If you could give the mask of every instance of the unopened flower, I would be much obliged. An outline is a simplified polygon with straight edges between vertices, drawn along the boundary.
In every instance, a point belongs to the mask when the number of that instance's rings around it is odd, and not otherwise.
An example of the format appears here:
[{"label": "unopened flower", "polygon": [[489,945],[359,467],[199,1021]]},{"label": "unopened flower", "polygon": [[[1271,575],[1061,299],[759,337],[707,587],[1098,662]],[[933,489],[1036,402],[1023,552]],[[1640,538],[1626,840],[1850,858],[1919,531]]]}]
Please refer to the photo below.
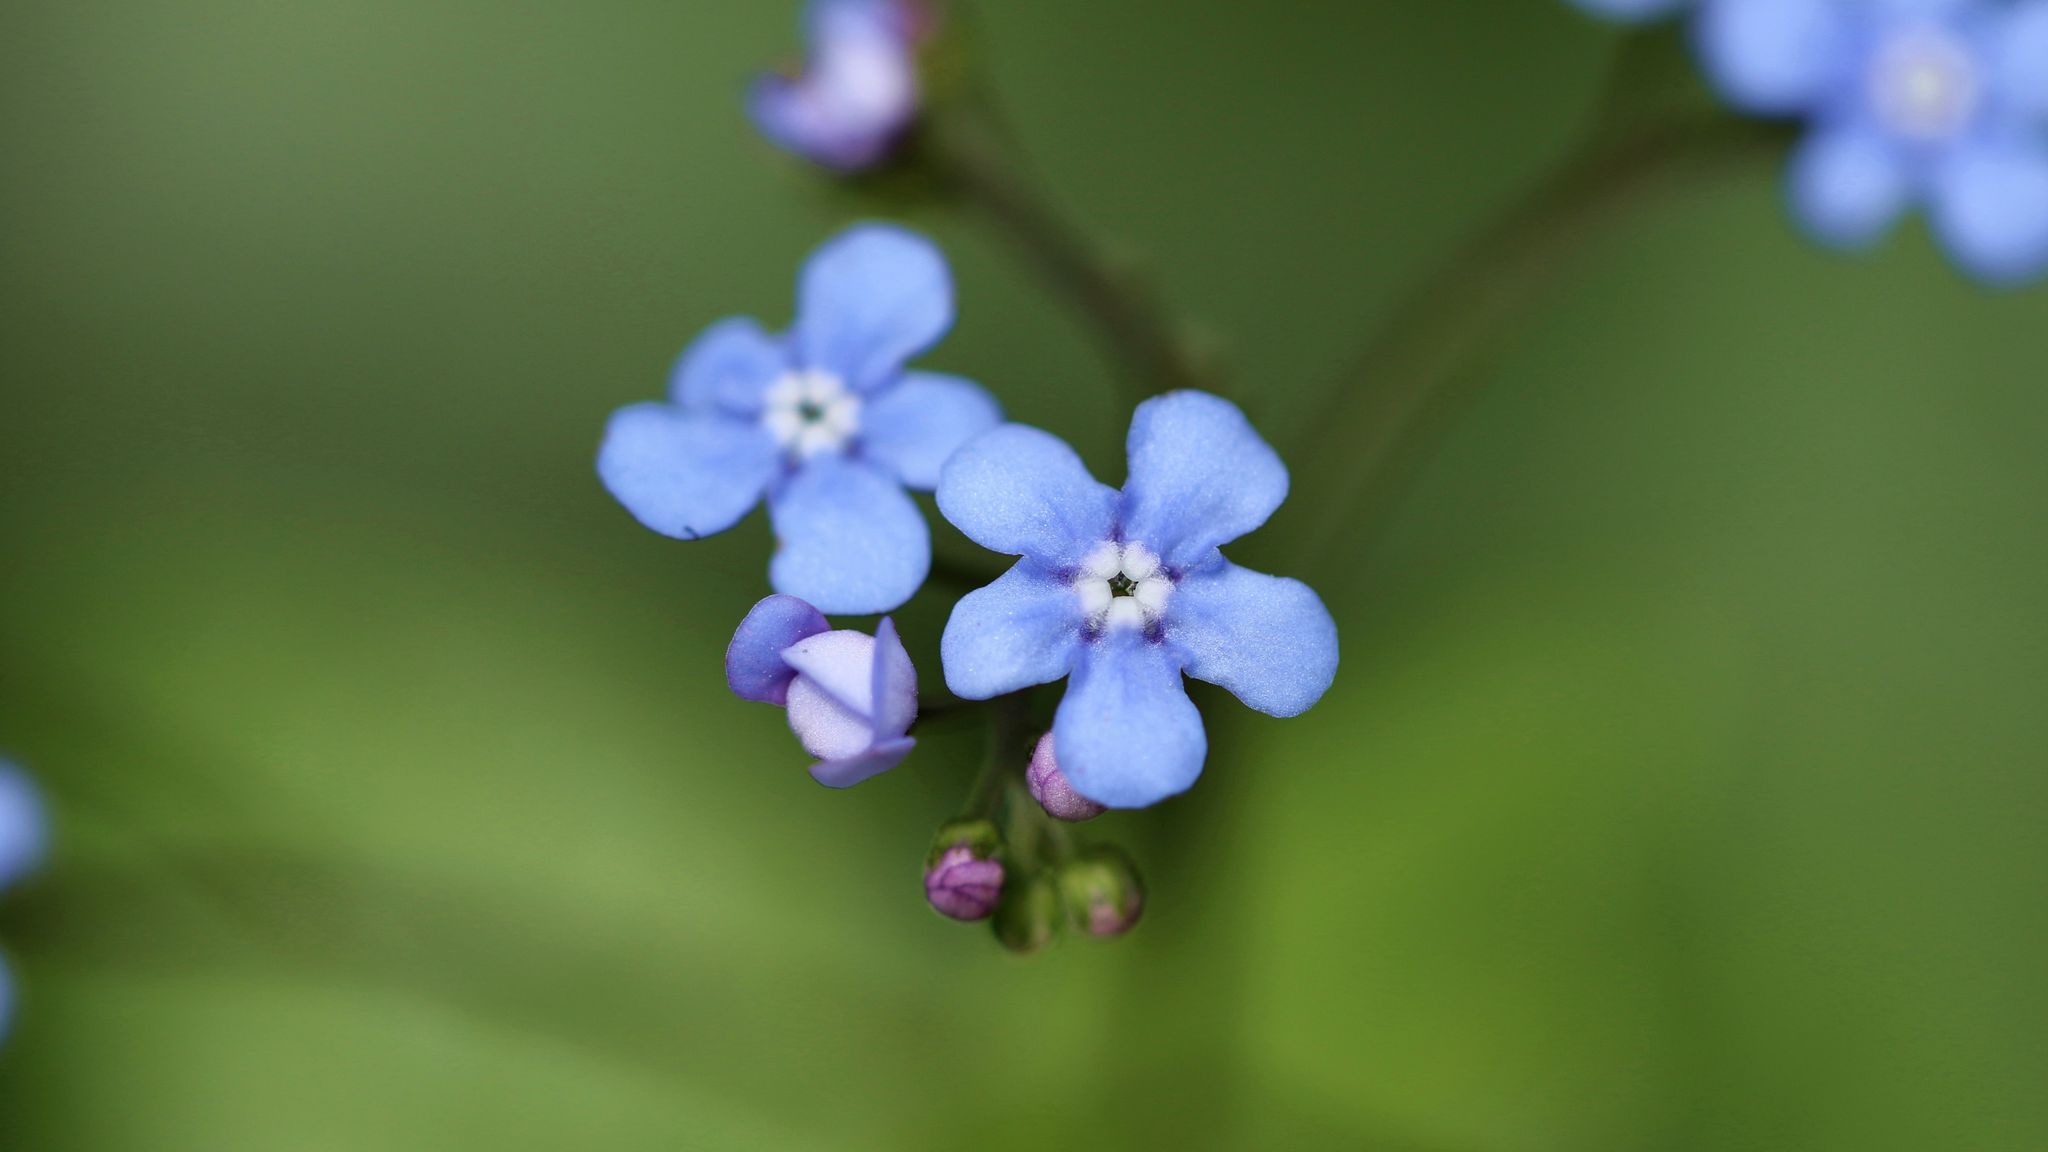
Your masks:
[{"label": "unopened flower", "polygon": [[1053,734],[1047,731],[1037,742],[1026,769],[1026,781],[1029,792],[1047,813],[1060,820],[1071,822],[1084,822],[1102,814],[1106,808],[1076,791],[1059,768],[1056,757]]},{"label": "unopened flower", "polygon": [[742,622],[727,651],[727,684],[742,698],[786,707],[791,728],[804,748],[819,761],[809,771],[818,782],[834,788],[849,787],[898,765],[916,743],[906,734],[917,713],[916,673],[891,620],[885,617],[872,637],[856,631],[832,629],[815,607],[793,596],[775,595],[760,601]]},{"label": "unopened flower", "polygon": [[1262,525],[1288,494],[1287,469],[1234,405],[1204,392],[1182,391],[1145,401],[1135,412],[1127,443],[1130,470],[1122,493],[1096,482],[1070,447],[1050,434],[1022,425],[1004,425],[972,441],[947,464],[937,494],[945,517],[984,547],[1022,557],[1007,574],[956,604],[943,636],[942,653],[948,686],[960,698],[985,699],[1072,675],[1053,725],[1054,751],[1059,769],[1082,796],[1113,808],[1142,808],[1188,788],[1203,769],[1207,741],[1201,717],[1185,692],[1183,674],[1225,687],[1254,709],[1276,716],[1298,715],[1319,700],[1334,678],[1339,653],[1336,626],[1316,593],[1298,581],[1255,573],[1225,560],[1217,548]]},{"label": "unopened flower", "polygon": [[930,569],[930,531],[906,488],[934,488],[942,464],[959,445],[1000,421],[1000,408],[981,387],[958,377],[904,370],[905,362],[937,342],[954,321],[952,281],[944,256],[922,237],[893,227],[863,224],[841,234],[814,253],[801,276],[796,324],[786,335],[770,335],[751,319],[726,319],[705,332],[682,356],[672,379],[669,402],[631,405],[613,414],[600,449],[597,470],[608,489],[643,525],[688,541],[729,529],[765,496],[779,545],[770,567],[771,586],[834,613],[867,614],[893,610],[915,594]]},{"label": "unopened flower", "polygon": [[965,820],[952,823],[939,830],[927,859],[924,882],[927,900],[937,912],[954,919],[968,921],[985,919],[995,910],[1003,891],[1005,872],[999,857],[1003,840],[994,824],[986,820]]},{"label": "unopened flower", "polygon": [[993,929],[999,941],[1010,951],[1027,954],[1043,950],[1057,939],[1064,920],[1060,895],[1054,883],[1045,875],[1034,875],[1009,885],[993,917]]},{"label": "unopened flower", "polygon": [[1091,850],[1061,867],[1058,878],[1061,895],[1072,921],[1079,930],[1097,937],[1119,936],[1129,931],[1139,921],[1144,905],[1144,889],[1135,867],[1125,855],[1115,849],[1105,847]]},{"label": "unopened flower", "polygon": [[784,149],[828,168],[849,172],[870,168],[889,158],[917,118],[920,96],[916,56],[926,17],[916,0],[813,0],[804,16],[810,55],[802,74],[792,77],[770,74],[757,80],[749,96],[749,113],[764,136]]},{"label": "unopened flower", "polygon": [[1831,246],[1854,249],[1874,245],[1913,204],[1926,204],[1935,233],[1956,263],[1980,280],[2006,285],[2048,274],[2048,0],[1990,3],[1985,0],[1703,0],[1697,38],[1707,71],[1727,100],[1749,113],[1804,118],[1811,130],[1792,165],[1790,194],[1795,215],[1810,234]]},{"label": "unopened flower", "polygon": [[[0,890],[12,886],[41,864],[48,850],[47,820],[39,794],[24,772],[10,763],[0,759]],[[14,996],[12,979],[4,960],[0,957],[0,1040],[4,1040],[12,1021]]]}]

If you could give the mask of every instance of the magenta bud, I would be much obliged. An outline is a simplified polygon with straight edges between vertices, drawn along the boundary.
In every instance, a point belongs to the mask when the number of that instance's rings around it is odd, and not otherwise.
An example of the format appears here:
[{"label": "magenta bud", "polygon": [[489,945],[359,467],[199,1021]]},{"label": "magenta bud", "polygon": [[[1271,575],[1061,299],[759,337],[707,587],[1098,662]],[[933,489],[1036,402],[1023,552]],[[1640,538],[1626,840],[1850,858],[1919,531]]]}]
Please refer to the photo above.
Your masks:
[{"label": "magenta bud", "polygon": [[970,848],[962,846],[950,850],[925,874],[926,897],[934,909],[953,920],[971,921],[984,919],[992,914],[1001,896],[1004,874],[1003,866],[995,859],[977,859]]},{"label": "magenta bud", "polygon": [[1080,794],[1061,771],[1055,758],[1053,735],[1049,732],[1040,738],[1030,759],[1026,774],[1027,785],[1031,795],[1048,814],[1062,821],[1079,822],[1090,820],[1106,811],[1106,807]]},{"label": "magenta bud", "polygon": [[1069,916],[1077,928],[1093,936],[1110,937],[1122,935],[1137,923],[1143,911],[1144,890],[1135,866],[1119,851],[1107,847],[1093,849],[1061,868],[1059,875],[1060,892]]},{"label": "magenta bud", "polygon": [[927,859],[925,875],[926,898],[933,908],[945,916],[962,921],[982,920],[991,915],[1001,898],[1005,873],[999,858],[1001,839],[996,827],[987,821],[960,821],[942,828]]}]

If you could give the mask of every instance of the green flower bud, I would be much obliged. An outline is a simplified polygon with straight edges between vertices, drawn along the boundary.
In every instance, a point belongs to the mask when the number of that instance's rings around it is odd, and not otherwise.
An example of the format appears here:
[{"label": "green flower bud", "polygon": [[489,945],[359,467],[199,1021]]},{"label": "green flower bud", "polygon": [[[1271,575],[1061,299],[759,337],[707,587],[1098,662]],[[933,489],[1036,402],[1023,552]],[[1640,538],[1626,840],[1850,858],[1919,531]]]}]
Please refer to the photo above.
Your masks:
[{"label": "green flower bud", "polygon": [[1054,884],[1043,875],[1035,875],[1006,885],[1002,900],[994,913],[993,928],[1000,942],[1011,951],[1026,955],[1042,950],[1056,939],[1064,918],[1060,895]]},{"label": "green flower bud", "polygon": [[1097,937],[1121,936],[1136,924],[1143,910],[1145,892],[1136,867],[1124,853],[1112,847],[1091,848],[1061,868],[1058,875],[1059,890],[1067,913],[1077,929]]}]

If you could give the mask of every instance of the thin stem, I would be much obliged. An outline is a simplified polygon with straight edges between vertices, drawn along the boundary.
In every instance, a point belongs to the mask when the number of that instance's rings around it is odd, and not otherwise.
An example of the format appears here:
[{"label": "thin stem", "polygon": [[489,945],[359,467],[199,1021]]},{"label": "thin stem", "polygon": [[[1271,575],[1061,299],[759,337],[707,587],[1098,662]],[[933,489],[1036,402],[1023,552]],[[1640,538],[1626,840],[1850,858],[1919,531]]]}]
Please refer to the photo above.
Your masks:
[{"label": "thin stem", "polygon": [[920,142],[924,161],[943,182],[986,217],[1055,290],[1087,321],[1092,323],[1110,354],[1121,364],[1118,380],[1133,402],[1151,393],[1181,388],[1213,386],[1166,315],[1156,292],[1125,264],[1118,262],[1060,213],[1004,141],[984,100],[954,104],[925,125]]},{"label": "thin stem", "polygon": [[1419,434],[1459,380],[1468,380],[1496,354],[1519,322],[1573,265],[1571,258],[1657,198],[1780,154],[1785,136],[1777,127],[1722,117],[1691,116],[1595,143],[1419,288],[1391,317],[1305,429],[1311,439],[1299,456],[1320,497],[1321,519],[1307,539],[1313,557],[1324,556],[1341,535],[1362,529],[1359,502],[1386,481],[1396,465],[1419,451]]}]

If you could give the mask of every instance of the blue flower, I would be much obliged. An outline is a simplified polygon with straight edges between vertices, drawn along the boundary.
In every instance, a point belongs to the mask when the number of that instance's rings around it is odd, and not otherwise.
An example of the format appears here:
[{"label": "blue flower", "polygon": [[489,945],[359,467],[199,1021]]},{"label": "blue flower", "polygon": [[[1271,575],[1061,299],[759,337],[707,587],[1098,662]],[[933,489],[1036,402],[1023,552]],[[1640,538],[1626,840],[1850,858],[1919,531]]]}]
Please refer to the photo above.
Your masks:
[{"label": "blue flower", "polygon": [[1627,22],[1644,22],[1671,14],[1687,4],[1691,0],[1571,0],[1579,7],[1597,16],[1609,19]]},{"label": "blue flower", "polygon": [[906,487],[927,491],[937,484],[940,467],[958,446],[1001,420],[999,407],[979,385],[951,376],[903,370],[907,360],[935,344],[954,322],[952,282],[943,256],[927,240],[897,228],[863,224],[840,234],[812,255],[800,279],[797,323],[788,334],[770,336],[752,319],[728,319],[711,327],[683,354],[672,377],[669,402],[632,405],[613,414],[600,450],[597,470],[608,489],[643,525],[688,541],[729,529],[765,496],[780,545],[769,569],[772,587],[839,614],[871,614],[895,609],[914,595],[930,569],[930,532]]},{"label": "blue flower", "polygon": [[770,74],[757,80],[749,96],[749,112],[762,133],[778,146],[826,167],[852,172],[872,167],[886,159],[913,123],[920,103],[915,57],[922,15],[910,0],[812,0],[805,19],[811,55],[804,74],[793,78]]},{"label": "blue flower", "polygon": [[[39,795],[27,776],[12,764],[0,759],[0,890],[13,885],[41,864],[49,848],[46,817]],[[0,958],[0,1039],[5,1039],[14,1012],[12,980],[4,960]]]},{"label": "blue flower", "polygon": [[1789,195],[1802,226],[1822,243],[1853,250],[1873,245],[1914,203],[1926,203],[1936,235],[1959,266],[1986,283],[2013,284],[2048,273],[2048,0],[1993,5],[1980,0],[1707,0],[1698,15],[1698,45],[1709,74],[1729,103],[1754,114],[1804,117],[1812,129],[1792,164]]},{"label": "blue flower", "polygon": [[898,765],[916,743],[906,734],[918,711],[916,672],[891,620],[884,617],[873,637],[851,630],[834,631],[817,608],[793,596],[775,595],[760,601],[742,622],[727,651],[727,684],[741,698],[786,707],[790,726],[806,750],[819,760],[810,770],[816,781],[834,788],[849,787]]},{"label": "blue flower", "polygon": [[1187,789],[1201,772],[1207,748],[1202,719],[1184,690],[1183,674],[1227,688],[1249,706],[1275,716],[1299,715],[1317,701],[1332,682],[1338,662],[1337,628],[1318,596],[1301,582],[1256,573],[1227,561],[1217,549],[1263,524],[1289,491],[1286,468],[1236,407],[1204,392],[1182,391],[1148,400],[1136,409],[1127,440],[1128,478],[1122,493],[1096,482],[1071,448],[1046,432],[1007,424],[972,441],[946,465],[938,491],[940,511],[969,537],[992,550],[1022,557],[1008,573],[955,606],[942,640],[947,685],[962,698],[983,699],[1071,676],[1053,727],[1055,759],[1073,787],[1089,800],[1120,809],[1146,806]]}]

